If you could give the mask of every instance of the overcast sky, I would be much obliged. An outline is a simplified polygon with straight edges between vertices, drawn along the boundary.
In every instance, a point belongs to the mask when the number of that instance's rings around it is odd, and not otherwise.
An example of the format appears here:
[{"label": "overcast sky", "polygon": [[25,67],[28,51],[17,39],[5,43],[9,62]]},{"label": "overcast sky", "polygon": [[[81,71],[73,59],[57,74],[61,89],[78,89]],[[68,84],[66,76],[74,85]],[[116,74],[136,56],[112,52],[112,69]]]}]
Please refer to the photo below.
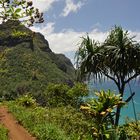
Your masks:
[{"label": "overcast sky", "polygon": [[86,35],[86,33],[89,33],[90,37],[100,41],[104,41],[105,37],[106,37],[109,30],[115,25],[121,25],[125,30],[129,30],[132,35],[136,35],[136,40],[140,42],[140,0],[33,0],[34,4],[34,6],[40,9],[40,11],[44,12],[44,17],[45,21],[44,23],[37,26],[32,27],[33,31],[41,32],[49,42],[50,46],[50,47],[54,52],[59,53],[63,53],[66,55],[73,61],[73,57],[78,45],[77,44],[81,41],[80,37]]}]

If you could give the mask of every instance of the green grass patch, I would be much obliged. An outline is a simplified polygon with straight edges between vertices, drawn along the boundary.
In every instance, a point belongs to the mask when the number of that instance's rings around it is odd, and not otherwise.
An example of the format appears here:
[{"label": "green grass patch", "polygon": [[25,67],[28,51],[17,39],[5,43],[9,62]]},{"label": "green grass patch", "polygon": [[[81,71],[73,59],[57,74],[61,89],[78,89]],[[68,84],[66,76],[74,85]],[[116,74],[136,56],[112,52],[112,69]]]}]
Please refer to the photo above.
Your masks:
[{"label": "green grass patch", "polygon": [[19,123],[23,125],[30,133],[38,139],[41,140],[86,140],[90,140],[92,139],[88,129],[89,129],[88,122],[83,118],[82,114],[77,111],[71,107],[69,106],[54,108],[48,109],[50,108],[45,108],[37,106],[35,107],[28,107],[20,105],[15,101],[13,102],[8,102],[8,105],[9,109],[17,119]]},{"label": "green grass patch", "polygon": [[8,140],[8,131],[5,127],[4,129],[4,126],[0,124],[0,140]]}]

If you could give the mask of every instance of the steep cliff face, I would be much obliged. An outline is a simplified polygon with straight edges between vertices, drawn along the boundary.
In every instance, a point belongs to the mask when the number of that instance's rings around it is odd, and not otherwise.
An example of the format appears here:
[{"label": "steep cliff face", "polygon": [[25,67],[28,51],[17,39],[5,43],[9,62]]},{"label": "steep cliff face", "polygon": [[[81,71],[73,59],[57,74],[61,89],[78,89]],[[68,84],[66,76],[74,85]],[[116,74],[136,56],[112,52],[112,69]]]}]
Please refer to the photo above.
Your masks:
[{"label": "steep cliff face", "polygon": [[49,47],[48,41],[44,39],[44,36],[38,33],[35,33],[30,30],[18,22],[13,21],[9,21],[5,23],[0,25],[0,96],[4,95],[7,96],[12,93],[13,97],[16,94],[23,94],[26,92],[31,92],[34,94],[42,93],[44,90],[47,84],[51,82],[56,83],[65,83],[72,84],[72,83],[74,79],[74,69],[72,64],[68,58],[67,58],[62,54],[57,54],[53,53]]}]

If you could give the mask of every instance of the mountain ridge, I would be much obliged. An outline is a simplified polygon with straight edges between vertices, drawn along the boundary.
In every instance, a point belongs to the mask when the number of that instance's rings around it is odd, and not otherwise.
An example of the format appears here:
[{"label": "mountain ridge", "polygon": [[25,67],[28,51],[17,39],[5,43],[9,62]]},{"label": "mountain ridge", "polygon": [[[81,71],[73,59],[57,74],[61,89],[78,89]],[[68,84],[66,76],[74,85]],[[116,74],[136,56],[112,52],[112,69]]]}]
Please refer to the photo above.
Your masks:
[{"label": "mountain ridge", "polygon": [[56,54],[49,48],[49,44],[47,40],[45,40],[44,36],[39,33],[36,33],[32,31],[23,25],[18,21],[8,21],[0,25],[0,80],[0,97],[11,98],[11,94],[13,96],[17,96],[21,94],[23,94],[27,92],[30,92],[34,94],[40,94],[44,92],[44,90],[49,83],[66,83],[70,85],[72,85],[74,81],[75,70],[71,62],[65,55],[61,54]]}]

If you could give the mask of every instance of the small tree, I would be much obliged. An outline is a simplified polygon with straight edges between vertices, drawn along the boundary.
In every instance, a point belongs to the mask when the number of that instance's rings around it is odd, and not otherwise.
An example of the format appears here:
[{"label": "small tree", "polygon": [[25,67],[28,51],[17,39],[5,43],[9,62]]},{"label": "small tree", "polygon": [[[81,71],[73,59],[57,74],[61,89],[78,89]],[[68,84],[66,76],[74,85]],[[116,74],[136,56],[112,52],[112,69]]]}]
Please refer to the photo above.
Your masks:
[{"label": "small tree", "polygon": [[[116,27],[115,25],[115,28],[111,30],[107,38],[104,42],[103,44],[91,40],[88,35],[85,39],[84,36],[81,44],[76,54],[77,64],[77,68],[80,73],[80,77],[82,80],[85,76],[89,80],[91,76],[92,76],[95,81],[98,80],[105,80],[109,79],[113,81],[116,85],[118,89],[120,96],[122,97],[121,100],[123,99],[124,91],[127,84],[133,79],[139,76],[140,74],[140,44],[134,41],[133,38],[129,37],[129,35],[128,31],[124,31],[121,27]],[[115,125],[118,125],[120,116],[121,106],[117,106]],[[132,97],[132,96],[127,99],[128,102]]]},{"label": "small tree", "polygon": [[0,21],[1,19],[3,23],[4,22],[8,20],[19,20],[23,23],[28,24],[26,25],[31,26],[35,23],[42,23],[44,21],[43,18],[43,13],[41,13],[40,14],[39,9],[33,7],[33,5],[32,1],[20,0],[0,0]]}]

